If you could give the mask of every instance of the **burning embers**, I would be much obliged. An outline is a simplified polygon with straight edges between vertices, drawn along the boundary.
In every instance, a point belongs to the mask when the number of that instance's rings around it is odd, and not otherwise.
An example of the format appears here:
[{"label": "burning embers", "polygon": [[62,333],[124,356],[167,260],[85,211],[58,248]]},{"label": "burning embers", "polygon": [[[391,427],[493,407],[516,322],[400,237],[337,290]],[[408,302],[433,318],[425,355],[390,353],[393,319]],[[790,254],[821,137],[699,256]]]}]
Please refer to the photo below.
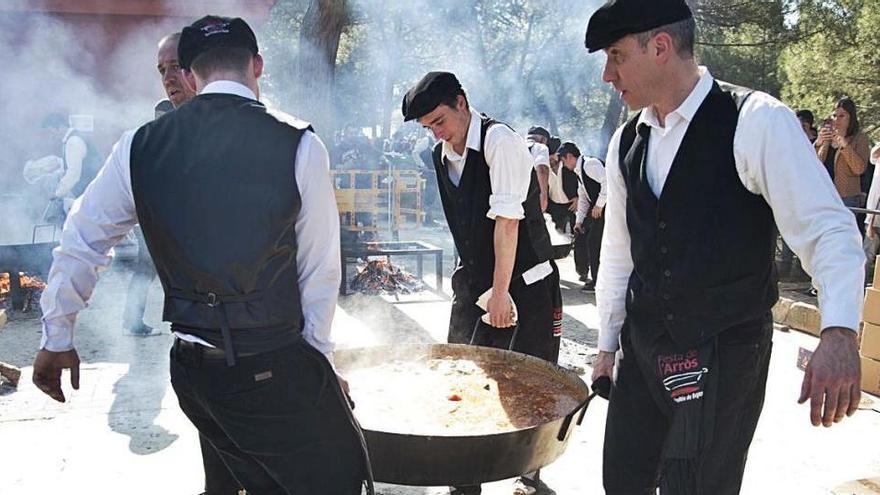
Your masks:
[{"label": "burning embers", "polygon": [[410,294],[424,290],[424,284],[416,277],[391,264],[387,259],[367,261],[366,265],[362,268],[350,283],[350,289],[372,295],[376,295],[381,293],[402,294]]},{"label": "burning embers", "polygon": [[20,271],[18,287],[15,287],[10,277],[10,273],[0,273],[0,309],[7,308],[11,305],[16,306],[14,309],[20,309],[21,311],[26,312],[38,306],[40,297],[46,286],[45,282],[37,276],[30,276]]}]

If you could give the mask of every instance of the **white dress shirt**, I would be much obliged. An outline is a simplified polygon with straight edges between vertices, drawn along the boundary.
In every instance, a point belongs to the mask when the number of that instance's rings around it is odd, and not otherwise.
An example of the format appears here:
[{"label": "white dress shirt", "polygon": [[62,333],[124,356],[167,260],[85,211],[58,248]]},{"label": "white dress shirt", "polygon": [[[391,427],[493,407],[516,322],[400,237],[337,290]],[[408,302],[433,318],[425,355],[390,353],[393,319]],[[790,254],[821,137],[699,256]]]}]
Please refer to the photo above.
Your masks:
[{"label": "white dress shirt", "polygon": [[[54,260],[41,301],[43,316],[43,336],[40,347],[52,351],[65,351],[74,348],[73,333],[77,313],[85,308],[97,281],[98,268],[108,267],[112,259],[112,248],[137,222],[130,177],[130,156],[133,137],[136,130],[125,132],[116,144],[102,169],[80,198],[76,200],[64,226],[61,243],[54,251]],[[295,177],[303,204],[296,220],[298,282],[305,325],[302,330],[305,340],[329,357],[333,349],[330,332],[341,276],[338,214],[329,173],[328,153],[322,141],[312,132],[305,132],[299,145],[294,165]],[[207,85],[201,93],[228,93],[255,100],[255,94],[244,85],[229,81],[219,81]]]},{"label": "white dress shirt", "polygon": [[[866,203],[866,209],[880,210],[880,162],[874,158],[875,152],[880,148],[880,144],[873,146],[870,159],[871,164],[875,165],[871,183]],[[873,223],[874,228],[880,226],[880,215],[867,214],[865,220],[865,225],[870,225]]]},{"label": "white dress shirt", "polygon": [[82,173],[82,166],[88,150],[85,141],[77,135],[72,135],[75,129],[70,129],[65,135],[62,141],[63,147],[64,174],[61,178],[55,191],[54,195],[59,198],[67,196],[80,180]]},{"label": "white dress shirt", "polygon": [[[484,157],[489,169],[491,192],[487,217],[493,220],[498,217],[522,221],[525,217],[522,205],[527,196],[534,162],[524,139],[507,126],[499,123],[491,126],[486,130]],[[442,142],[442,158],[447,165],[449,179],[458,187],[463,173],[469,151],[481,152],[481,117],[477,110],[470,108],[471,116],[464,151],[461,155],[455,152],[451,144],[445,141]],[[522,275],[528,285],[544,278],[553,271],[549,261],[537,265]]]},{"label": "white dress shirt", "polygon": [[550,166],[550,171],[548,184],[549,192],[549,200],[557,204],[568,204],[570,200],[565,193],[563,185],[563,177],[564,169],[561,163],[556,173]]},{"label": "white dress shirt", "polygon": [[[834,326],[857,329],[863,300],[864,258],[852,215],[843,205],[829,177],[792,111],[776,99],[764,93],[754,92],[745,102],[740,112],[734,140],[734,156],[739,179],[747,190],[764,198],[772,209],[779,230],[785,241],[799,257],[805,270],[813,276],[813,283],[818,289],[823,329]],[[626,188],[619,164],[620,128],[612,138],[606,160],[608,176],[608,201],[597,289],[599,316],[599,350],[614,351],[618,348],[618,336],[626,315],[625,303],[628,280],[633,269],[626,218]],[[651,126],[646,161],[647,180],[654,194],[659,197],[688,126],[711,89],[714,80],[705,68],[701,67],[701,78],[685,101],[665,118],[665,125],[661,127],[651,107],[642,112],[638,122]]]},{"label": "white dress shirt", "polygon": [[578,204],[576,216],[576,224],[581,224],[588,214],[593,198],[590,198],[582,179],[581,170],[591,179],[600,184],[600,191],[595,201],[595,206],[602,209],[605,205],[607,200],[606,171],[605,168],[599,159],[591,157],[580,156],[574,170],[577,175],[579,184],[578,191]]},{"label": "white dress shirt", "polygon": [[550,167],[549,154],[549,148],[544,144],[535,142],[530,139],[527,139],[527,146],[529,149],[533,159],[535,169],[539,166],[545,166]]}]

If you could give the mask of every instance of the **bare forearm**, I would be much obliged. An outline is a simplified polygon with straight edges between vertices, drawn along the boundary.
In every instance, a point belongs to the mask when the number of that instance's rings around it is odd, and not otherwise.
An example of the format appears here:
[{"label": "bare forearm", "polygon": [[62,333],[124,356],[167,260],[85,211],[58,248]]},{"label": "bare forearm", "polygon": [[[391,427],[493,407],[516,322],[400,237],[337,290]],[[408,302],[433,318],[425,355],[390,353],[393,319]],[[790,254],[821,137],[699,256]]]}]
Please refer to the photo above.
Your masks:
[{"label": "bare forearm", "polygon": [[518,238],[518,228],[519,220],[509,219],[501,217],[497,217],[495,221],[494,240],[495,262],[493,277],[493,287],[495,292],[507,292],[509,288],[515,260]]},{"label": "bare forearm", "polygon": [[536,173],[539,186],[541,206],[542,212],[546,210],[549,200],[549,167],[544,165],[536,167]]}]

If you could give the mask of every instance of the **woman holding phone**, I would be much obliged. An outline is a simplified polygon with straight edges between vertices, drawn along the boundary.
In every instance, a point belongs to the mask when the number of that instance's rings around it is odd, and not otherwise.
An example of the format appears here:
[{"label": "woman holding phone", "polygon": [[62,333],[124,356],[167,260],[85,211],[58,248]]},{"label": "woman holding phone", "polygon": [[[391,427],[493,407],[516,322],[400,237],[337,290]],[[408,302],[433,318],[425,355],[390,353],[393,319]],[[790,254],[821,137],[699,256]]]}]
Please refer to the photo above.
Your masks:
[{"label": "woman holding phone", "polygon": [[843,98],[837,102],[835,110],[820,130],[815,145],[818,155],[828,171],[837,190],[846,206],[853,207],[863,207],[865,202],[861,186],[860,177],[865,171],[868,165],[870,150],[870,140],[860,129],[855,103],[849,98]]}]

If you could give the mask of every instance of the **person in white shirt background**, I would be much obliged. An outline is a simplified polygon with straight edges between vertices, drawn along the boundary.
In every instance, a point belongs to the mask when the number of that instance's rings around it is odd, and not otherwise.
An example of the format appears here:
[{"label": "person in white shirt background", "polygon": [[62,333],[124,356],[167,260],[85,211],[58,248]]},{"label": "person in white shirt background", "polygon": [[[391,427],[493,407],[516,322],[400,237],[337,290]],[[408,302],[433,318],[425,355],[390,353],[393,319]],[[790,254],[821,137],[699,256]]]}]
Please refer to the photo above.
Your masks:
[{"label": "person in white shirt background", "polygon": [[60,169],[60,177],[54,189],[50,205],[44,219],[48,223],[56,223],[61,226],[75,199],[81,195],[87,186],[95,176],[100,166],[100,158],[94,148],[86,140],[82,134],[70,125],[67,118],[60,114],[49,114],[43,119],[42,126],[61,142]]},{"label": "person in white shirt background", "polygon": [[775,224],[818,287],[823,331],[802,382],[799,403],[808,401],[811,424],[829,426],[856,412],[860,396],[860,368],[857,337],[863,293],[864,262],[858,231],[792,111],[770,95],[717,82],[694,58],[695,22],[684,0],[619,0],[605,4],[591,16],[584,43],[590,52],[602,50],[607,55],[602,80],[613,85],[630,108],[641,112],[613,135],[607,157],[608,200],[597,295],[599,314],[599,353],[592,377],[614,376],[606,424],[602,480],[608,494],[650,493],[689,494],[738,494],[749,447],[762,408],[773,332],[770,310],[778,296],[774,271]]},{"label": "person in white shirt background", "polygon": [[598,278],[602,238],[604,230],[604,210],[607,195],[605,167],[599,158],[583,156],[575,143],[566,141],[558,151],[560,160],[565,167],[576,174],[578,181],[578,199],[574,230],[577,237],[575,243],[575,258],[576,266],[583,266],[584,284],[581,290],[589,292],[594,290]]}]

